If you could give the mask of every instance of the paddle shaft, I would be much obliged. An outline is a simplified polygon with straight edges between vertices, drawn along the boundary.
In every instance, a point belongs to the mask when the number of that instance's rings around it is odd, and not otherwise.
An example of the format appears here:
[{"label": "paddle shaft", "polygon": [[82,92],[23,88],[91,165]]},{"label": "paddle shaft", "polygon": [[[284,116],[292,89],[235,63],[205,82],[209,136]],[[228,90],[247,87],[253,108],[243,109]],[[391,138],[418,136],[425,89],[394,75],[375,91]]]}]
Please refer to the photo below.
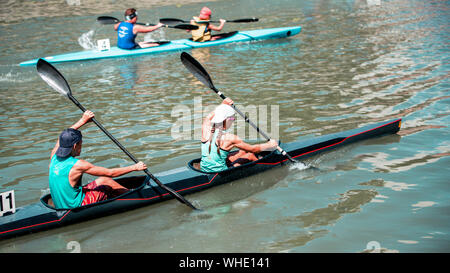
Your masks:
[{"label": "paddle shaft", "polygon": [[[257,22],[258,20],[258,18],[247,18],[243,19],[227,20],[224,20],[228,23],[244,23]],[[190,23],[190,21],[182,20],[183,19],[169,18],[163,18],[159,21],[164,23],[164,21],[168,22],[172,21],[171,23],[179,22],[180,23]],[[208,23],[220,23],[220,21],[208,21]]]},{"label": "paddle shaft", "polygon": [[[225,21],[228,23],[244,23],[257,22],[258,20],[258,18],[248,18],[244,19],[228,20]],[[209,21],[212,23],[220,23],[220,21]]]},{"label": "paddle shaft", "polygon": [[[191,28],[186,28],[185,25],[180,25],[176,26],[178,25],[174,26],[164,25],[163,27],[171,28],[180,29],[189,29]],[[136,25],[151,26],[156,26],[156,24],[142,23],[135,23]]]},{"label": "paddle shaft", "polygon": [[[187,25],[182,24],[173,26],[165,25],[163,27],[179,29],[186,30],[194,30],[195,28],[195,26],[191,25]],[[156,26],[156,24],[142,23],[136,23],[137,25],[150,26]],[[197,28],[198,30],[198,27]]]},{"label": "paddle shaft", "polygon": [[[182,62],[189,71],[199,80],[204,84],[217,93],[222,99],[226,99],[226,96],[215,87],[208,73],[198,61],[186,52],[182,52],[180,56]],[[248,123],[260,134],[269,142],[271,138],[267,134],[259,129],[259,127],[249,120],[249,118],[233,105],[232,106],[245,120]],[[277,144],[277,149],[282,155],[287,157],[291,162],[297,162],[283,149]]]},{"label": "paddle shaft", "polygon": [[[209,21],[209,23],[219,23],[222,21]],[[227,21],[229,20],[224,20],[229,23],[233,23],[234,21],[233,20]]]},{"label": "paddle shaft", "polygon": [[[192,208],[192,209],[197,210],[194,206],[180,195],[160,182],[155,176],[146,169],[143,171],[154,181],[162,188],[170,193],[181,202],[187,205]],[[111,139],[128,157],[136,163],[140,162],[125,148],[125,147],[121,145],[117,139],[113,136],[94,118],[92,118],[92,121]],[[69,99],[81,110],[84,112],[87,110],[70,94],[68,94]]]},{"label": "paddle shaft", "polygon": [[[231,105],[238,114],[243,117],[245,121],[249,124],[260,134],[268,141],[272,140],[271,139],[264,131],[260,130],[260,128],[255,124],[243,113],[233,104],[234,105]],[[277,149],[282,155],[287,157],[291,162],[296,162],[287,152],[278,145],[277,144]],[[213,86],[210,88],[217,93],[222,99],[226,99],[226,97],[223,93],[218,90]]]},{"label": "paddle shaft", "polygon": [[[114,24],[124,22],[114,17],[106,16],[101,16],[97,18],[98,21],[103,24]],[[163,26],[165,27],[178,29],[191,30],[198,29],[198,26],[188,25],[184,24],[180,24],[180,25],[171,26],[167,25]],[[137,22],[134,24],[138,25],[149,26],[156,26],[156,24],[145,23],[141,23]]]}]

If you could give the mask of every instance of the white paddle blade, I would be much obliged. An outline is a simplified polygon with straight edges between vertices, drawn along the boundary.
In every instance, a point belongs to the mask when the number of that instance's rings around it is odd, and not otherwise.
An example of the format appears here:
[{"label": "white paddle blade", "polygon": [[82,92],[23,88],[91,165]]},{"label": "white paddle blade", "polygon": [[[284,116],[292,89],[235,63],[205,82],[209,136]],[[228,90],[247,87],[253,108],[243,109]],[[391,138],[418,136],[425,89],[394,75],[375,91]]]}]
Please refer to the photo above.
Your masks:
[{"label": "white paddle blade", "polygon": [[37,63],[37,71],[39,75],[48,85],[61,94],[68,97],[71,92],[70,88],[67,82],[60,72],[54,67],[46,61],[42,59],[39,59]]}]

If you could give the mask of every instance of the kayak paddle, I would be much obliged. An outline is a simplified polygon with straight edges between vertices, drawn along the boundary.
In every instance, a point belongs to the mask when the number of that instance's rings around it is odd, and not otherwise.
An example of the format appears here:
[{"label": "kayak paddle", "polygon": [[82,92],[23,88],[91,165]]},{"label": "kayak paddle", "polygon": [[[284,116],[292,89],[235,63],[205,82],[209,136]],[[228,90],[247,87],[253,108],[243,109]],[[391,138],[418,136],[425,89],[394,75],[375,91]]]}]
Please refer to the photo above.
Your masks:
[{"label": "kayak paddle", "polygon": [[[200,81],[218,94],[222,99],[226,99],[226,97],[223,93],[216,89],[212,81],[212,80],[207,72],[198,61],[186,52],[182,52],[180,57],[181,61],[188,70]],[[268,141],[272,140],[266,133],[259,129],[257,125],[256,125],[243,113],[233,104],[232,106],[237,113],[243,117],[245,121],[251,125],[259,133]],[[278,145],[277,149],[282,155],[287,157],[291,162],[297,162],[283,149]]]},{"label": "kayak paddle", "polygon": [[[56,91],[63,95],[67,97],[83,112],[87,111],[73,96],[70,87],[67,82],[63,75],[54,67],[46,61],[40,58],[37,63],[37,70],[40,77],[51,87]],[[179,194],[172,189],[163,184],[154,176],[146,169],[143,171],[154,181],[162,188],[170,194],[181,202],[185,204],[193,209],[197,210],[194,206]],[[93,117],[92,120],[113,142],[131,159],[136,163],[140,162],[123,146]]]},{"label": "kayak paddle", "polygon": [[[174,25],[182,23],[190,23],[190,21],[186,21],[181,19],[171,18],[161,18],[159,21],[164,24],[169,25]],[[232,20],[226,20],[226,22],[235,23],[243,23],[256,22],[260,19],[252,17],[254,18],[247,18]],[[218,23],[221,21],[208,21],[211,23]]]},{"label": "kayak paddle", "polygon": [[[114,17],[106,16],[99,16],[97,19],[97,21],[101,24],[115,24],[121,22],[121,21]],[[189,30],[194,30],[198,29],[198,26],[196,26],[188,24],[183,24],[169,25],[165,24],[165,28],[166,27],[178,29]],[[139,25],[151,26],[155,26],[155,24],[143,23],[135,23]]]}]

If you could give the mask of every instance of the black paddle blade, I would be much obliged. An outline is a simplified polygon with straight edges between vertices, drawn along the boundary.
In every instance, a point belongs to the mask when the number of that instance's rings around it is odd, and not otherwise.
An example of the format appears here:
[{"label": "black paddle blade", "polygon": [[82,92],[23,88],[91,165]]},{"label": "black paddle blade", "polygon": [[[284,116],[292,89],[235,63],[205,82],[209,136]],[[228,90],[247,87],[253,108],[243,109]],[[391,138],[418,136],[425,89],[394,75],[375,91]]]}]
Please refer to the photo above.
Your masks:
[{"label": "black paddle blade", "polygon": [[97,19],[97,21],[101,24],[115,24],[121,21],[117,19],[117,18],[109,16],[99,16]]},{"label": "black paddle blade", "polygon": [[168,25],[168,26],[172,28],[187,30],[195,30],[199,28],[199,27],[194,25],[188,24],[179,24],[177,25],[172,26]]},{"label": "black paddle blade", "polygon": [[163,24],[167,25],[172,26],[183,23],[189,23],[189,21],[185,21],[180,19],[172,18],[161,18],[159,21]]},{"label": "black paddle blade", "polygon": [[63,75],[53,66],[49,63],[43,59],[39,59],[37,63],[37,71],[39,75],[48,85],[61,94],[65,96],[67,96],[71,95],[71,92],[70,87],[67,82]]},{"label": "black paddle blade", "polygon": [[215,88],[211,79],[208,73],[197,60],[187,53],[186,52],[182,52],[180,57],[181,61],[186,68],[200,81],[207,86],[212,89],[216,89]]},{"label": "black paddle blade", "polygon": [[170,188],[169,188],[163,184],[160,185],[161,187],[167,191],[174,197],[179,201],[184,204],[195,210],[199,210],[182,196],[178,193]]}]

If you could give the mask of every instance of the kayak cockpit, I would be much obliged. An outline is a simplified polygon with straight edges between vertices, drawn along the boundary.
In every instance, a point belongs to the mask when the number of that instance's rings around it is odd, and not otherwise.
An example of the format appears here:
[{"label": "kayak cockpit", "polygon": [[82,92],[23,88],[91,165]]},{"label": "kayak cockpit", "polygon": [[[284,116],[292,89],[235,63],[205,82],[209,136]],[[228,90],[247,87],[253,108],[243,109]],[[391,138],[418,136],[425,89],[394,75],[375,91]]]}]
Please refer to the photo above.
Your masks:
[{"label": "kayak cockpit", "polygon": [[[116,197],[112,198],[92,204],[91,204],[84,206],[79,207],[81,208],[86,207],[103,203],[109,202],[122,197],[131,193],[139,189],[146,184],[147,184],[151,177],[143,175],[145,176],[133,176],[114,179],[116,182],[125,187],[129,189],[130,191]],[[45,194],[41,199],[41,203],[47,207],[54,210],[68,210],[66,209],[56,209],[53,202],[51,195],[52,194]]]},{"label": "kayak cockpit", "polygon": [[[248,167],[264,160],[274,153],[276,151],[265,151],[267,152],[262,152],[258,154],[257,153],[258,160],[256,161],[249,162],[242,164],[238,166],[228,166],[228,169],[218,173],[223,173],[232,171],[233,170]],[[201,171],[200,164],[201,158],[197,158],[192,160],[188,162],[188,168],[197,172],[199,172],[207,174],[215,174],[218,172],[207,172]]]},{"label": "kayak cockpit", "polygon": [[199,158],[192,160],[188,163],[189,168],[190,168],[196,171],[201,171],[200,164],[201,159]]},{"label": "kayak cockpit", "polygon": [[53,209],[55,209],[54,204],[52,200],[51,194],[47,194],[41,198],[41,202],[47,207]]},{"label": "kayak cockpit", "polygon": [[147,43],[152,43],[157,44],[157,45],[149,47],[145,47],[141,48],[140,47],[132,49],[125,49],[128,50],[133,50],[146,49],[154,47],[158,47],[164,45],[166,45],[172,42],[170,41],[158,41],[154,42],[149,42]]},{"label": "kayak cockpit", "polygon": [[[212,35],[211,37],[218,37],[215,41],[216,41],[227,38],[231,37],[237,34],[238,32],[239,31],[234,31],[232,32],[231,32],[219,34]],[[187,40],[193,41],[192,37]],[[212,41],[205,41],[207,42],[201,42],[203,43],[207,43]]]}]

